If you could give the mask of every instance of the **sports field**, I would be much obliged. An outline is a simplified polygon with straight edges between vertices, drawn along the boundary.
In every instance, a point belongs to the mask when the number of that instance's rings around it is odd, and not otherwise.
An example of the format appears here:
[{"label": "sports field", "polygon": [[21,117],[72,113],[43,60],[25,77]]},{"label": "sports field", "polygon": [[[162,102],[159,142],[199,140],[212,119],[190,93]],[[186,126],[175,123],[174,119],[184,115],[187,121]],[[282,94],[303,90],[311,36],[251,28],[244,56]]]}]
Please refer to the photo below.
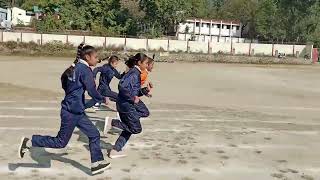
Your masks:
[{"label": "sports field", "polygon": [[[88,148],[88,139],[77,129],[66,149],[58,150],[35,148],[22,160],[18,159],[17,150],[21,137],[35,134],[56,135],[60,125],[60,102],[63,97],[60,81],[60,75],[73,60],[61,58],[0,57],[0,179],[64,179],[149,180],[153,179],[164,180],[250,180],[290,179],[315,180],[320,179],[320,66],[252,65],[192,63],[156,63],[154,71],[151,76],[155,88],[151,99],[143,98],[151,112],[151,117],[142,120],[143,132],[130,140],[124,151],[128,154],[127,158],[110,160],[105,154],[117,138],[118,134],[109,134],[107,138],[102,138],[102,147],[106,159],[112,163],[112,168],[103,173],[92,177],[90,173],[90,160]],[[103,129],[105,116],[115,117],[115,104],[110,104],[111,108],[94,113],[87,114],[101,131]],[[112,83],[115,91],[117,82],[115,79]]]}]

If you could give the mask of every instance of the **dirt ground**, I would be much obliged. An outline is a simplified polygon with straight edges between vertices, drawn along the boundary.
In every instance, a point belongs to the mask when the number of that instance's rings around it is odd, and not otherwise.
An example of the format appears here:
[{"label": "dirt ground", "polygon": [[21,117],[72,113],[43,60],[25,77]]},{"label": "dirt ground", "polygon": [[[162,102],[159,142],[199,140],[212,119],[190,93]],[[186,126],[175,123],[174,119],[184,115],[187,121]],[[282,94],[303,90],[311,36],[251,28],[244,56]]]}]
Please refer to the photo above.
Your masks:
[{"label": "dirt ground", "polygon": [[[115,141],[118,135],[114,133],[102,139],[101,145],[107,161],[112,162],[112,168],[99,175],[90,176],[90,159],[88,149],[88,139],[80,132],[76,130],[67,148],[58,150],[35,148],[21,160],[17,158],[17,149],[21,136],[29,136],[33,134],[56,135],[60,125],[60,102],[63,97],[60,82],[60,75],[73,59],[54,58],[14,57],[0,57],[0,179],[65,179],[148,180],[152,179],[167,180],[242,180],[255,179],[259,180],[282,179],[290,179],[315,180],[320,179],[320,89],[319,76],[320,66],[252,65],[189,63],[157,63],[151,77],[155,88],[151,99],[144,99],[151,112],[151,117],[142,120],[143,133],[135,136],[128,142],[125,151],[129,156],[123,159],[109,160],[106,155],[107,150]],[[109,109],[87,114],[101,131],[105,116],[115,117],[115,112]],[[117,79],[111,82],[115,91]],[[114,109],[113,103],[110,108]]]}]

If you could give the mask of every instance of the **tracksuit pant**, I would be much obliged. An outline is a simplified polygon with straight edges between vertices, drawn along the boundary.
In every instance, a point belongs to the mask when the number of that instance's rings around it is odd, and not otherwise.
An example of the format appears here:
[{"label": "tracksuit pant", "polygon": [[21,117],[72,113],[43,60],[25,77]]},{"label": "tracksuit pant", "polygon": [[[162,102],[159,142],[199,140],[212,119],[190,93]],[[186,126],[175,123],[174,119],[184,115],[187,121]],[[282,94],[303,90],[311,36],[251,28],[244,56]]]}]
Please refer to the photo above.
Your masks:
[{"label": "tracksuit pant", "polygon": [[143,117],[148,117],[150,114],[148,109],[144,103],[140,100],[139,103],[135,104],[134,106],[134,110],[129,112],[119,112],[119,115],[121,120],[113,119],[112,122],[112,126],[116,127],[123,130],[121,133],[114,146],[114,149],[118,152],[122,150],[122,149],[130,138],[132,134],[138,134],[142,132],[142,127],[140,122],[140,118]]},{"label": "tracksuit pant", "polygon": [[76,126],[89,138],[89,146],[91,158],[92,163],[104,160],[100,145],[100,134],[96,127],[92,123],[88,118],[85,113],[81,114],[73,114],[67,111],[62,109],[61,112],[61,124],[60,129],[56,137],[47,136],[33,135],[32,138],[32,147],[59,148],[64,148],[68,143]]},{"label": "tracksuit pant", "polygon": [[109,97],[110,100],[114,102],[116,102],[118,95],[119,94],[113,91],[109,88],[100,88],[100,87],[97,89],[100,94],[105,97]]},{"label": "tracksuit pant", "polygon": [[134,105],[135,108],[139,116],[145,118],[145,117],[149,117],[150,113],[148,109],[144,103],[142,103],[144,102],[140,100],[137,104]]},{"label": "tracksuit pant", "polygon": [[124,113],[119,112],[119,115],[121,120],[115,119],[112,120],[112,126],[116,127],[123,130],[115,143],[114,147],[113,149],[119,152],[119,151],[123,150],[122,149],[130,138],[132,134],[138,134],[142,132],[142,127],[140,121],[140,117],[137,111],[135,109],[135,111]]}]

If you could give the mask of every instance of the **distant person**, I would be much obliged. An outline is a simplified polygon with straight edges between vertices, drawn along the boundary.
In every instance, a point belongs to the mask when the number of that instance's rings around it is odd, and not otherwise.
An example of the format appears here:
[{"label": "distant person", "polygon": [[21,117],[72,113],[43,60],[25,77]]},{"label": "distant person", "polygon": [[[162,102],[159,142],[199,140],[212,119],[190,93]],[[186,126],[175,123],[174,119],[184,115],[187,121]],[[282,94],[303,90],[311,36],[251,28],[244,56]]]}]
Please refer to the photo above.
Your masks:
[{"label": "distant person", "polygon": [[97,90],[90,66],[95,66],[97,63],[97,52],[95,48],[89,45],[78,48],[80,53],[74,64],[67,69],[61,76],[62,87],[65,92],[65,97],[61,104],[61,124],[60,129],[56,137],[36,135],[33,135],[31,139],[24,137],[22,139],[18,151],[20,158],[23,158],[25,153],[32,147],[59,148],[64,148],[68,143],[75,128],[78,127],[89,139],[89,148],[91,156],[91,170],[92,174],[96,174],[105,170],[110,167],[110,163],[105,162],[100,145],[100,134],[98,130],[88,118],[85,112],[86,105],[85,104],[85,90],[93,98],[94,102],[106,102],[107,98],[101,96]]},{"label": "distant person", "polygon": [[[93,75],[95,79],[97,75],[100,71],[100,75],[98,89],[97,89],[100,94],[106,97],[109,97],[110,100],[114,102],[116,102],[118,94],[118,93],[115,92],[111,90],[110,85],[111,80],[112,82],[113,77],[116,77],[117,79],[121,79],[121,74],[117,71],[116,67],[117,68],[119,62],[119,58],[116,56],[112,56],[108,58],[107,57],[108,61],[109,62],[100,67],[96,67],[93,71]],[[100,107],[100,103],[99,103],[94,106],[95,108],[99,108]]]}]

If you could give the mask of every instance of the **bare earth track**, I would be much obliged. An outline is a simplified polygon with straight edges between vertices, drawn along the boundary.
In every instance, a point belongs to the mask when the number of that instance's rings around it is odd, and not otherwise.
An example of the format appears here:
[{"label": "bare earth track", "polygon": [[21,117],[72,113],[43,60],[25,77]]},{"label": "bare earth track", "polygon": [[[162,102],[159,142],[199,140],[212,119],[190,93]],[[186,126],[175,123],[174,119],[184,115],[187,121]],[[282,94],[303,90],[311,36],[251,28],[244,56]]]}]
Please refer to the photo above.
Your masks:
[{"label": "bare earth track", "polygon": [[[0,179],[104,179],[136,180],[165,179],[182,180],[203,179],[207,180],[288,179],[320,180],[320,133],[320,99],[319,66],[251,65],[244,65],[175,63],[171,64],[157,63],[151,78],[155,86],[152,99],[144,99],[152,113],[151,117],[143,120],[143,133],[132,138],[126,148],[128,158],[112,160],[112,168],[94,177],[90,176],[90,164],[87,139],[83,134],[76,130],[67,148],[58,150],[35,148],[22,160],[17,158],[17,147],[22,135],[43,134],[56,135],[60,124],[59,112],[60,102],[63,97],[59,80],[61,72],[71,63],[71,59],[8,57],[0,57]],[[115,112],[107,108],[106,110],[88,114],[101,131],[104,124],[104,116],[115,116]],[[117,137],[117,133],[112,133],[106,138],[102,138],[102,146],[105,154]],[[115,90],[117,81],[115,80],[112,85]],[[114,103],[110,107],[114,109]]]}]

